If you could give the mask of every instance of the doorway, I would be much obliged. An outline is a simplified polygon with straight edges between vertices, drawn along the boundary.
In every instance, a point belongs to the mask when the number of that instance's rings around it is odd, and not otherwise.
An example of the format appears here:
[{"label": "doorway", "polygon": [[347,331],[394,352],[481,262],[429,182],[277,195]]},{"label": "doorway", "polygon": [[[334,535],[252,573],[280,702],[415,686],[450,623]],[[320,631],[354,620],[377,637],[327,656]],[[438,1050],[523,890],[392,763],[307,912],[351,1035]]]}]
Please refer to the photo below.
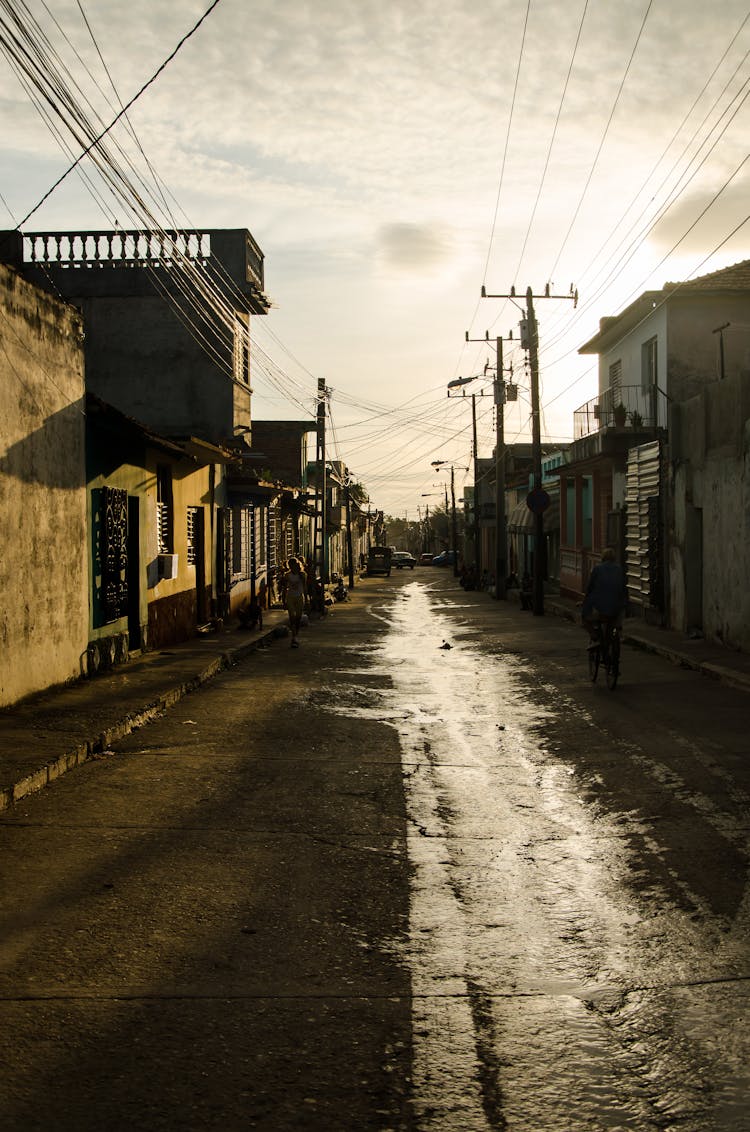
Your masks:
[{"label": "doorway", "polygon": [[142,646],[142,634],[140,612],[141,577],[140,570],[140,496],[128,496],[127,551],[127,575],[128,579],[127,598],[127,607],[129,652],[140,650]]}]

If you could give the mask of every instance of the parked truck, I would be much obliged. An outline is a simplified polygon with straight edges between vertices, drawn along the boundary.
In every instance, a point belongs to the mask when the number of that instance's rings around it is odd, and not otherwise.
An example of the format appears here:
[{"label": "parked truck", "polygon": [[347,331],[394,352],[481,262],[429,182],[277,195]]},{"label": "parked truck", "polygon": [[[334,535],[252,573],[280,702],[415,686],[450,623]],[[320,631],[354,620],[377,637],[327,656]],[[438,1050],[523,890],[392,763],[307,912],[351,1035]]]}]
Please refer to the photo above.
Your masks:
[{"label": "parked truck", "polygon": [[366,571],[367,575],[384,574],[389,577],[391,573],[392,557],[392,552],[390,547],[386,546],[371,546],[368,553],[367,567]]}]

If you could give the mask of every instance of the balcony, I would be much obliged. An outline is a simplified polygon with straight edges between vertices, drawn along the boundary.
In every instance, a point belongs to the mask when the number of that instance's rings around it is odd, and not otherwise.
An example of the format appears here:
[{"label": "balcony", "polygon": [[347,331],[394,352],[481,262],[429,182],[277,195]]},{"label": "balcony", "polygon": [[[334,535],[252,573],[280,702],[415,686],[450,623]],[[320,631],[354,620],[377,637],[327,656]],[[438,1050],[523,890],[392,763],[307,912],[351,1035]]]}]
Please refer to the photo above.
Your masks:
[{"label": "balcony", "polygon": [[574,412],[574,440],[578,440],[607,429],[617,429],[634,428],[640,430],[667,427],[667,397],[656,385],[645,389],[640,385],[623,387],[617,390],[609,389],[586,403]]},{"label": "balcony", "polygon": [[[44,280],[53,277],[66,295],[101,294],[110,284],[103,281],[103,275],[120,277],[146,275],[150,278],[179,276],[178,289],[184,292],[185,286],[223,290],[232,303],[238,289],[246,296],[251,313],[266,314],[271,302],[264,293],[264,255],[258,244],[247,229],[208,229],[197,231],[167,230],[115,230],[34,233],[0,231],[0,261],[7,262],[28,274],[35,269]],[[68,283],[61,282],[68,275]],[[71,283],[70,276],[78,277]]]}]

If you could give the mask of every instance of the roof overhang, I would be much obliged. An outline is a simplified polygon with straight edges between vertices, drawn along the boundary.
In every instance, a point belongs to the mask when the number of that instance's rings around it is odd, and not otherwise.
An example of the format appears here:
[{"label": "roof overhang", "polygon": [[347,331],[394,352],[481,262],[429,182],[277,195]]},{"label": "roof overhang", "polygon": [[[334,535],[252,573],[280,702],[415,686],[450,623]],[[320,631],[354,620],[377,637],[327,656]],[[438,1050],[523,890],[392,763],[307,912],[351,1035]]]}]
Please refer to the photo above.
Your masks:
[{"label": "roof overhang", "polygon": [[183,449],[189,455],[199,463],[204,464],[229,464],[237,460],[237,455],[230,450],[193,436],[186,438],[180,438],[176,441]]},{"label": "roof overhang", "polygon": [[601,354],[618,342],[648,315],[664,298],[663,291],[650,291],[644,293],[618,315],[600,319],[600,330],[577,350],[579,354]]}]

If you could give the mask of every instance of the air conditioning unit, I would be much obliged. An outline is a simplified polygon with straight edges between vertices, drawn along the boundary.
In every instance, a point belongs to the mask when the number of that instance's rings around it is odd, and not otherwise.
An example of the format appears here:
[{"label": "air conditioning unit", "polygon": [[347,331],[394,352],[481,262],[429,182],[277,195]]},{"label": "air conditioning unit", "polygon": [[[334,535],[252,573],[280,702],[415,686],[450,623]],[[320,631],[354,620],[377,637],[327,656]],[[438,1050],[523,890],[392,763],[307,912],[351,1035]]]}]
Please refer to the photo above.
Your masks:
[{"label": "air conditioning unit", "polygon": [[178,574],[178,554],[158,554],[158,572],[159,580],[173,580],[177,578]]}]

